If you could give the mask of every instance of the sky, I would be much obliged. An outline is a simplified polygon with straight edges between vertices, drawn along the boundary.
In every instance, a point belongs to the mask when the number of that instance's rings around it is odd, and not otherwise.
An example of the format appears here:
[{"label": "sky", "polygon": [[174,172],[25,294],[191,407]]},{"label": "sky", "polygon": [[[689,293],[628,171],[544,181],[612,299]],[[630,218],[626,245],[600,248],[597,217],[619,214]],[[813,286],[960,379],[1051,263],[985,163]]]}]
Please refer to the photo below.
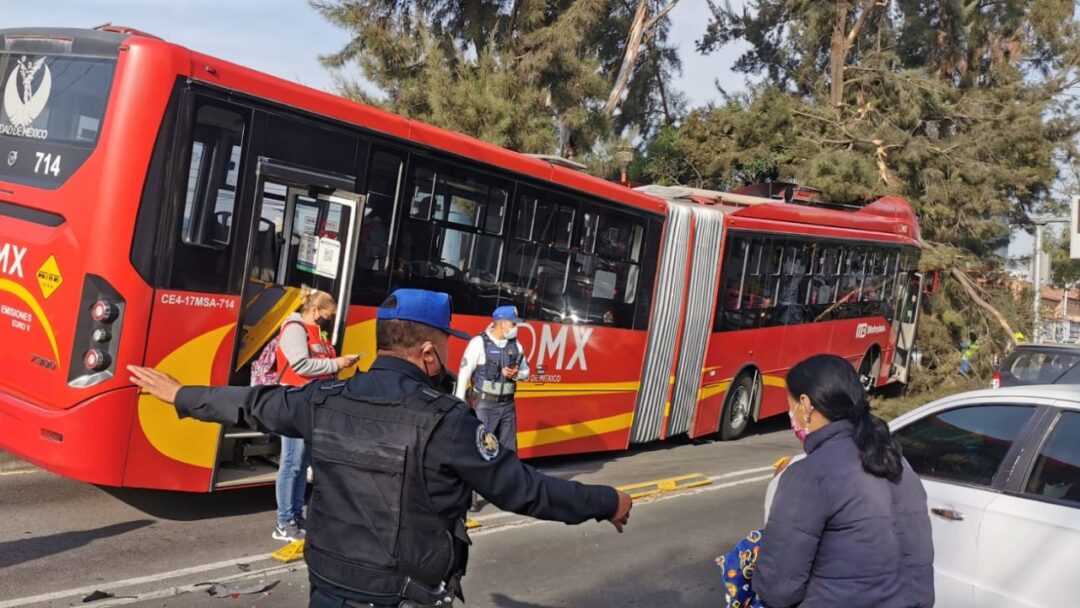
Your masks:
[{"label": "sky", "polygon": [[[348,33],[328,23],[303,0],[40,0],[18,4],[18,10],[0,12],[1,27],[93,27],[107,22],[139,29],[198,51],[316,88],[332,90],[332,75],[318,63],[318,56],[339,50],[349,39]],[[670,38],[679,47],[684,72],[675,83],[686,94],[691,107],[700,106],[719,97],[714,83],[718,81],[729,93],[743,88],[744,77],[729,70],[744,47],[732,44],[705,57],[694,51],[695,43],[703,35],[710,13],[704,0],[682,0],[671,12],[672,27]],[[1010,255],[1030,254],[1033,238],[1019,231],[1010,247]],[[743,0],[731,0],[732,6],[741,7]]]},{"label": "sky", "polygon": [[[332,76],[318,62],[318,56],[340,50],[349,39],[348,33],[328,23],[303,0],[41,0],[19,4],[19,10],[0,12],[1,27],[47,26],[92,27],[108,22],[135,28],[210,55],[317,88],[332,89]],[[727,91],[742,89],[743,77],[728,70],[740,52],[736,46],[703,57],[694,50],[695,41],[703,35],[710,14],[704,0],[682,0],[671,12],[672,26],[671,39],[679,45],[685,73],[677,80],[677,86],[686,93],[692,106],[702,105],[719,97],[713,82],[719,78]],[[740,7],[741,0],[731,2]]]}]

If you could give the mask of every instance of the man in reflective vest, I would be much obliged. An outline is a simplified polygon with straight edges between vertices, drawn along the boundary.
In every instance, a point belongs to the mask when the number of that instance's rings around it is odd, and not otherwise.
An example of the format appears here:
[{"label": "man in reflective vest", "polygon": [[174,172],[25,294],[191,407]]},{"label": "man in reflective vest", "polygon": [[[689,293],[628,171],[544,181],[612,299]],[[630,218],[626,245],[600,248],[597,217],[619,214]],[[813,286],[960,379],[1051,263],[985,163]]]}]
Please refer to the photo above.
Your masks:
[{"label": "man in reflective vest", "polygon": [[467,386],[471,379],[472,401],[477,416],[489,431],[495,434],[501,446],[506,449],[517,451],[517,428],[515,404],[517,381],[527,379],[530,373],[528,363],[517,340],[517,325],[522,321],[514,306],[502,306],[495,309],[492,322],[486,330],[469,341],[460,365],[456,395],[459,399],[466,400]]},{"label": "man in reflective vest", "polygon": [[620,532],[632,505],[630,497],[612,487],[589,485],[549,477],[518,461],[515,451],[504,449],[463,402],[437,390],[446,376],[447,336],[468,337],[450,328],[451,308],[448,294],[412,289],[398,289],[379,307],[376,324],[377,358],[369,371],[346,380],[314,381],[302,387],[184,387],[176,379],[152,369],[130,366],[131,381],[162,401],[175,404],[178,415],[303,438],[312,453],[315,489],[309,507],[309,526],[304,553],[311,583],[310,608],[375,605],[406,607],[451,606],[453,596],[461,597],[460,579],[465,573],[469,542],[463,521],[473,489],[503,510],[576,525],[591,519],[611,521]]}]

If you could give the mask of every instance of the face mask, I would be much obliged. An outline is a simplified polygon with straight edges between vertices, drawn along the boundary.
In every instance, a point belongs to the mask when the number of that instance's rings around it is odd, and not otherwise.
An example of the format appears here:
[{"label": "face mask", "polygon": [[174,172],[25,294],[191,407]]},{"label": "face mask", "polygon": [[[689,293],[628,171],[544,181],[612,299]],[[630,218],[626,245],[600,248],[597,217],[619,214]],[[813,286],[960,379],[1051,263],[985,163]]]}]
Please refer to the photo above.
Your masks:
[{"label": "face mask", "polygon": [[794,412],[789,410],[789,414],[790,424],[793,431],[798,440],[802,443],[804,442],[809,432],[807,429],[802,429],[798,427],[795,421],[795,417]]},{"label": "face mask", "polygon": [[324,339],[328,339],[327,337],[332,333],[334,326],[334,317],[328,319],[326,318],[319,318],[316,323],[320,330],[323,335]]},{"label": "face mask", "polygon": [[438,363],[438,371],[433,375],[427,371],[425,361],[425,372],[428,373],[432,386],[448,394],[453,392],[454,384],[456,380],[455,376],[448,372],[439,355],[437,350],[432,350]]},{"label": "face mask", "polygon": [[507,340],[512,340],[516,339],[518,333],[518,329],[515,325],[505,332],[505,336]]}]

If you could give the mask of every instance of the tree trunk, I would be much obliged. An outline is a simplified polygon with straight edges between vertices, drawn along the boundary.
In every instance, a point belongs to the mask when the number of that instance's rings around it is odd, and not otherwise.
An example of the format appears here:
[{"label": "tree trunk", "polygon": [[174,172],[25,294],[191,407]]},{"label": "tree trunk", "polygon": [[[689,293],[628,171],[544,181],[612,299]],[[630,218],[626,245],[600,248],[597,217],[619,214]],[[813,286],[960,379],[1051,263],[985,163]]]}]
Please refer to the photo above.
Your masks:
[{"label": "tree trunk", "polygon": [[836,14],[830,45],[830,77],[831,81],[830,102],[835,108],[843,105],[845,84],[844,75],[848,57],[871,13],[879,6],[884,7],[888,5],[889,0],[869,0],[860,13],[849,31],[847,27],[848,18],[852,8],[853,3],[846,0],[836,0],[835,5]]},{"label": "tree trunk", "polygon": [[848,38],[847,24],[850,8],[848,0],[836,0],[833,31],[830,43],[830,78],[831,82],[830,103],[835,107],[842,105],[844,90],[844,74],[849,46],[847,42]]},{"label": "tree trunk", "polygon": [[604,115],[609,117],[613,115],[615,110],[619,105],[622,95],[628,85],[641,48],[641,43],[645,30],[645,24],[648,13],[648,0],[639,0],[637,5],[628,36],[626,49],[620,69],[604,109]]}]

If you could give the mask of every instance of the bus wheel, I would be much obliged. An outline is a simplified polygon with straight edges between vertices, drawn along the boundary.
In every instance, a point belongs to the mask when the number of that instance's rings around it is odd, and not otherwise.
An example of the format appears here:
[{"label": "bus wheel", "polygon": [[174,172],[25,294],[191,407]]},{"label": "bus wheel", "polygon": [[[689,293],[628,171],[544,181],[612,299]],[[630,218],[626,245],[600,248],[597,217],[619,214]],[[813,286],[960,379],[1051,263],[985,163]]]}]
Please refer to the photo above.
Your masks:
[{"label": "bus wheel", "polygon": [[733,382],[727,393],[721,416],[720,433],[722,440],[731,440],[736,439],[744,433],[751,419],[753,409],[755,390],[753,375],[748,373],[743,373]]},{"label": "bus wheel", "polygon": [[877,387],[877,381],[880,375],[880,368],[881,358],[879,349],[873,346],[864,356],[858,370],[859,377],[864,388],[868,393]]}]

